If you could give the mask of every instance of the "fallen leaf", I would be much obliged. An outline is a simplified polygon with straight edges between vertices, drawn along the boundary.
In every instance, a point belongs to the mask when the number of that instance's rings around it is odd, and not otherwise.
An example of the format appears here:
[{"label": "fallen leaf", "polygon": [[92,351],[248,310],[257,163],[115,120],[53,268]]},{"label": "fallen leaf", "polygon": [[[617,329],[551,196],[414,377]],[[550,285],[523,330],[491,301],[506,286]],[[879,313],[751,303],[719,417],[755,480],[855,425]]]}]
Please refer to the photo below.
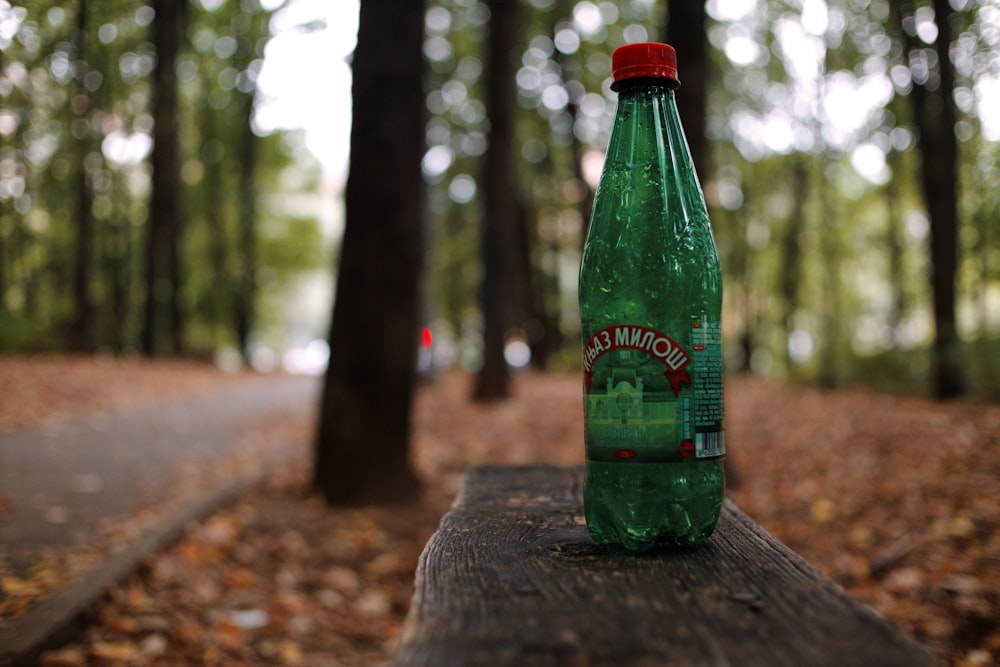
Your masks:
[{"label": "fallen leaf", "polygon": [[5,594],[16,597],[36,597],[44,594],[45,588],[40,582],[22,579],[12,576],[4,576],[0,578],[0,586]]},{"label": "fallen leaf", "polygon": [[291,665],[300,664],[304,657],[301,647],[297,644],[288,640],[284,640],[279,644],[278,655],[282,664]]},{"label": "fallen leaf", "polygon": [[140,626],[139,620],[133,617],[113,613],[109,613],[101,616],[99,620],[100,625],[111,632],[122,634],[131,634],[137,632]]},{"label": "fallen leaf", "polygon": [[819,523],[828,523],[834,520],[836,516],[836,504],[831,498],[821,498],[813,502],[810,509],[813,520]]},{"label": "fallen leaf", "polygon": [[226,570],[225,577],[227,586],[234,588],[246,588],[254,585],[258,578],[256,574],[248,568],[242,567],[236,567]]},{"label": "fallen leaf", "polygon": [[96,642],[90,646],[89,654],[93,658],[99,660],[113,662],[128,662],[134,660],[139,652],[137,645],[131,642],[125,641],[120,642]]},{"label": "fallen leaf", "polygon": [[39,667],[83,667],[86,663],[86,655],[82,646],[74,646],[56,650],[44,651],[39,658]]},{"label": "fallen leaf", "polygon": [[224,620],[215,627],[213,634],[220,647],[228,649],[234,649],[244,645],[246,634],[243,628],[230,617],[228,615]]}]

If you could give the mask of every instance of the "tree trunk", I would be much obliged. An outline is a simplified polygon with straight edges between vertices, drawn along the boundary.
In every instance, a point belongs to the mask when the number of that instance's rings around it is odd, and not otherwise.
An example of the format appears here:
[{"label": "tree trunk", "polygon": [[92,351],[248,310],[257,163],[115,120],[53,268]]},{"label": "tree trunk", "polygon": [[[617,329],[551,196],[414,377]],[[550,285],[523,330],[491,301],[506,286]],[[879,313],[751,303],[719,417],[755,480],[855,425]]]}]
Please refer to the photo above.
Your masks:
[{"label": "tree trunk", "polygon": [[951,41],[951,18],[954,13],[947,0],[933,0],[938,34],[934,47],[937,63],[936,69],[926,52],[928,48],[916,37],[912,4],[895,0],[911,70],[912,90],[910,97],[912,113],[919,133],[918,146],[921,159],[921,182],[930,223],[931,284],[935,330],[933,349],[933,391],[938,398],[952,398],[964,393],[965,387],[960,340],[958,336],[955,307],[958,254],[958,238],[957,171],[958,149],[954,130],[957,114],[953,97],[955,75],[949,52]]},{"label": "tree trunk", "polygon": [[[535,208],[526,204],[519,196],[516,205],[510,288],[516,288],[516,301],[513,313],[517,318],[530,350],[532,367],[538,370],[546,370],[551,355],[562,343],[558,320],[559,293],[557,281],[551,280],[532,258],[537,255],[541,244],[534,222],[537,216]],[[558,240],[552,240],[553,249],[546,252],[558,256]]]},{"label": "tree trunk", "polygon": [[960,340],[958,334],[956,316],[956,277],[958,266],[958,150],[955,129],[957,113],[953,96],[955,75],[949,52],[951,43],[951,17],[955,14],[947,0],[933,0],[938,30],[936,49],[939,65],[940,86],[933,92],[939,102],[921,106],[922,111],[933,116],[935,110],[941,109],[936,122],[931,118],[920,121],[921,135],[929,130],[933,139],[933,151],[922,155],[934,158],[922,160],[922,170],[931,228],[932,281],[935,327],[935,393],[940,398],[949,398],[964,394],[965,387]]},{"label": "tree trunk", "polygon": [[249,361],[250,338],[254,322],[254,298],[256,290],[256,191],[255,183],[257,146],[257,138],[252,130],[251,119],[253,112],[253,97],[251,92],[243,101],[244,107],[241,117],[243,122],[243,134],[241,142],[240,169],[238,187],[239,194],[238,209],[238,240],[241,265],[236,277],[234,299],[234,311],[235,329],[238,348],[244,359]]},{"label": "tree trunk", "polygon": [[[234,294],[234,281],[231,267],[235,263],[231,257],[232,247],[227,230],[233,225],[230,216],[231,204],[237,197],[227,186],[223,176],[231,165],[236,165],[238,161],[234,159],[226,160],[226,153],[233,148],[226,148],[207,151],[203,150],[201,155],[205,168],[198,206],[209,234],[207,253],[212,280],[211,286],[205,298],[206,304],[200,310],[214,331],[230,331]],[[224,146],[218,113],[202,98],[200,113],[201,145]]]},{"label": "tree trunk", "polygon": [[903,258],[905,241],[903,237],[904,220],[900,205],[901,194],[896,175],[900,173],[902,160],[898,151],[892,149],[887,156],[888,165],[893,175],[885,189],[888,222],[886,236],[886,245],[889,256],[889,282],[891,286],[891,297],[888,315],[888,324],[890,328],[893,347],[898,349],[900,342],[899,337],[901,324],[907,311]]},{"label": "tree trunk", "polygon": [[[89,126],[93,97],[84,84],[85,71],[78,71],[72,106],[74,113],[72,133],[76,141],[77,155],[76,188],[77,192],[75,262],[73,278],[73,301],[74,311],[68,341],[70,349],[85,351],[93,348],[94,318],[94,305],[91,293],[93,262],[94,221],[92,212],[93,194],[86,166],[86,157],[91,149],[91,134]],[[87,63],[87,29],[89,4],[87,0],[79,0],[75,30],[75,55],[78,63]]]},{"label": "tree trunk", "polygon": [[129,346],[126,338],[127,322],[132,301],[130,297],[133,283],[133,249],[131,223],[124,216],[109,224],[104,259],[104,273],[109,292],[109,313],[110,319],[107,326],[107,340],[112,349],[121,352]]},{"label": "tree trunk", "polygon": [[[258,138],[253,131],[252,123],[254,108],[255,91],[251,89],[240,97],[241,110],[240,115],[242,131],[240,139],[240,168],[238,180],[239,199],[237,213],[238,226],[237,231],[240,263],[236,279],[234,299],[234,322],[238,347],[245,360],[249,361],[250,338],[255,324],[254,305],[257,288],[256,230],[257,226],[256,174],[258,150]],[[252,28],[246,40],[245,58],[237,62],[237,70],[246,71],[257,56],[256,45],[258,39],[267,35],[270,13],[258,7],[252,19]]]},{"label": "tree trunk", "polygon": [[[820,386],[827,389],[837,388],[839,382],[841,331],[838,325],[842,318],[843,305],[841,274],[843,246],[840,242],[837,225],[839,204],[833,193],[832,188],[821,188],[819,192],[820,212],[817,221],[819,225],[818,233],[822,272],[826,277],[819,305],[820,333],[818,344],[819,365],[817,380]],[[823,173],[828,158],[818,155],[819,171]]]},{"label": "tree trunk", "polygon": [[153,92],[154,144],[151,156],[152,190],[149,214],[146,256],[146,311],[141,343],[144,352],[153,355],[182,351],[180,240],[182,229],[179,129],[179,110],[176,65],[186,6],[186,0],[154,0],[155,17],[152,27],[152,37],[158,60],[153,75]]},{"label": "tree trunk", "polygon": [[782,324],[785,336],[785,361],[788,375],[794,378],[797,373],[796,362],[792,354],[791,337],[795,330],[795,316],[799,307],[799,286],[801,281],[802,263],[801,238],[806,217],[806,203],[810,194],[809,171],[805,156],[800,155],[793,157],[792,174],[794,203],[781,242],[782,257],[779,278],[783,312]]},{"label": "tree trunk", "polygon": [[316,446],[313,481],[330,503],[378,502],[411,498],[420,487],[409,463],[410,416],[416,377],[424,235],[424,190],[421,167],[424,144],[424,96],[422,88],[424,0],[366,0],[361,3],[358,42],[353,61],[353,117],[350,170],[346,191],[346,219],[330,338],[331,357],[325,381]]},{"label": "tree trunk", "polygon": [[510,323],[506,317],[511,299],[510,286],[512,231],[516,223],[516,185],[513,169],[513,144],[515,139],[514,112],[516,66],[512,59],[518,25],[518,0],[493,0],[488,3],[491,17],[488,43],[485,102],[490,124],[490,130],[484,178],[484,216],[483,251],[484,273],[481,298],[484,324],[483,349],[483,365],[477,376],[474,397],[478,402],[507,398],[509,391],[509,373],[504,355],[505,336]]},{"label": "tree trunk", "polygon": [[707,41],[705,1],[674,0],[669,3],[669,16],[666,28],[666,41],[674,47],[677,53],[679,79],[684,87],[684,93],[677,96],[677,106],[694,165],[703,183],[709,177],[710,155],[707,133],[707,100],[710,65]]}]

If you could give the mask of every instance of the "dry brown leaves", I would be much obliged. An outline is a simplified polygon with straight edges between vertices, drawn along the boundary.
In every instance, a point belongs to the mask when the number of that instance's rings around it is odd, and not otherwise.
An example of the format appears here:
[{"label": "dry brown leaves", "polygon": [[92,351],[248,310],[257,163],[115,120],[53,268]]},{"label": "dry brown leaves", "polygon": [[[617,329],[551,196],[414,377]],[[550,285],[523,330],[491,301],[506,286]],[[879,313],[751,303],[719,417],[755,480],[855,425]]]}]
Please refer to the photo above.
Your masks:
[{"label": "dry brown leaves", "polygon": [[[471,463],[581,462],[582,458],[579,381],[575,376],[517,375],[513,400],[484,406],[469,403],[470,378],[451,373],[421,388],[415,415],[414,461],[431,490],[423,502],[404,507],[329,510],[302,489],[306,488],[308,462],[275,473],[270,483],[195,527],[178,545],[151,559],[143,571],[112,593],[76,644],[46,654],[42,664],[71,666],[94,664],[232,664],[369,665],[391,656],[408,603],[417,556],[455,490],[460,473]],[[732,378],[727,387],[727,422],[736,504],[805,558],[951,664],[966,666],[997,664],[1000,653],[1000,406],[981,403],[937,403],[924,399],[877,396],[866,392],[784,388],[764,381]]]},{"label": "dry brown leaves", "polygon": [[35,424],[68,413],[80,414],[133,405],[158,397],[173,396],[218,386],[228,382],[247,381],[249,375],[244,373],[224,374],[211,365],[192,361],[159,361],[140,358],[53,356],[48,355],[14,356],[0,355],[0,429],[11,429]]},{"label": "dry brown leaves", "polygon": [[941,403],[923,399],[880,396],[862,391],[789,390],[759,381],[741,380],[729,394],[727,418],[735,466],[741,482],[734,495],[741,507],[799,554],[941,656],[958,665],[993,665],[1000,659],[1000,405],[975,402]]},{"label": "dry brown leaves", "polygon": [[137,665],[373,665],[392,653],[409,602],[416,559],[445,506],[430,502],[408,508],[375,508],[329,511],[318,498],[297,492],[307,485],[302,465],[277,472],[267,485],[194,527],[177,545],[150,560],[142,572],[114,591],[96,612],[95,619],[75,644],[43,654],[42,665],[72,666],[111,663]]}]

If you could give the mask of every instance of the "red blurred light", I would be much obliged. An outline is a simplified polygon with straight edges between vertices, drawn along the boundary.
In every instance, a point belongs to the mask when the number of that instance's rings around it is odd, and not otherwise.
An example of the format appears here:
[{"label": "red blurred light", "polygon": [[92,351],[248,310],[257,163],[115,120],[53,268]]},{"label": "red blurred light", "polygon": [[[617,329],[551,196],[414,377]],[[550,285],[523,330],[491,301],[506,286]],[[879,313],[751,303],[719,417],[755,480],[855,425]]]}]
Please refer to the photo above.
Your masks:
[{"label": "red blurred light", "polygon": [[431,332],[429,328],[424,327],[422,333],[422,341],[424,349],[428,349],[432,346],[433,337]]}]

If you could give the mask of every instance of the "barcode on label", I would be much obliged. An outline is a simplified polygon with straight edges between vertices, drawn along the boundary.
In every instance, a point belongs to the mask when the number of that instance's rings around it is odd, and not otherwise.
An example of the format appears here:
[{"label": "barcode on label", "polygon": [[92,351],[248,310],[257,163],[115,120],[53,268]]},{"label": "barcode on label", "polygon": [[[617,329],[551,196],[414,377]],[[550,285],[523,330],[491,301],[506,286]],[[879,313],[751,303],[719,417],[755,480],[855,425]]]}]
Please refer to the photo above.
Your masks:
[{"label": "barcode on label", "polygon": [[695,446],[695,457],[700,458],[715,457],[725,455],[725,435],[724,431],[714,431],[712,432],[699,432],[695,434],[694,442]]}]

